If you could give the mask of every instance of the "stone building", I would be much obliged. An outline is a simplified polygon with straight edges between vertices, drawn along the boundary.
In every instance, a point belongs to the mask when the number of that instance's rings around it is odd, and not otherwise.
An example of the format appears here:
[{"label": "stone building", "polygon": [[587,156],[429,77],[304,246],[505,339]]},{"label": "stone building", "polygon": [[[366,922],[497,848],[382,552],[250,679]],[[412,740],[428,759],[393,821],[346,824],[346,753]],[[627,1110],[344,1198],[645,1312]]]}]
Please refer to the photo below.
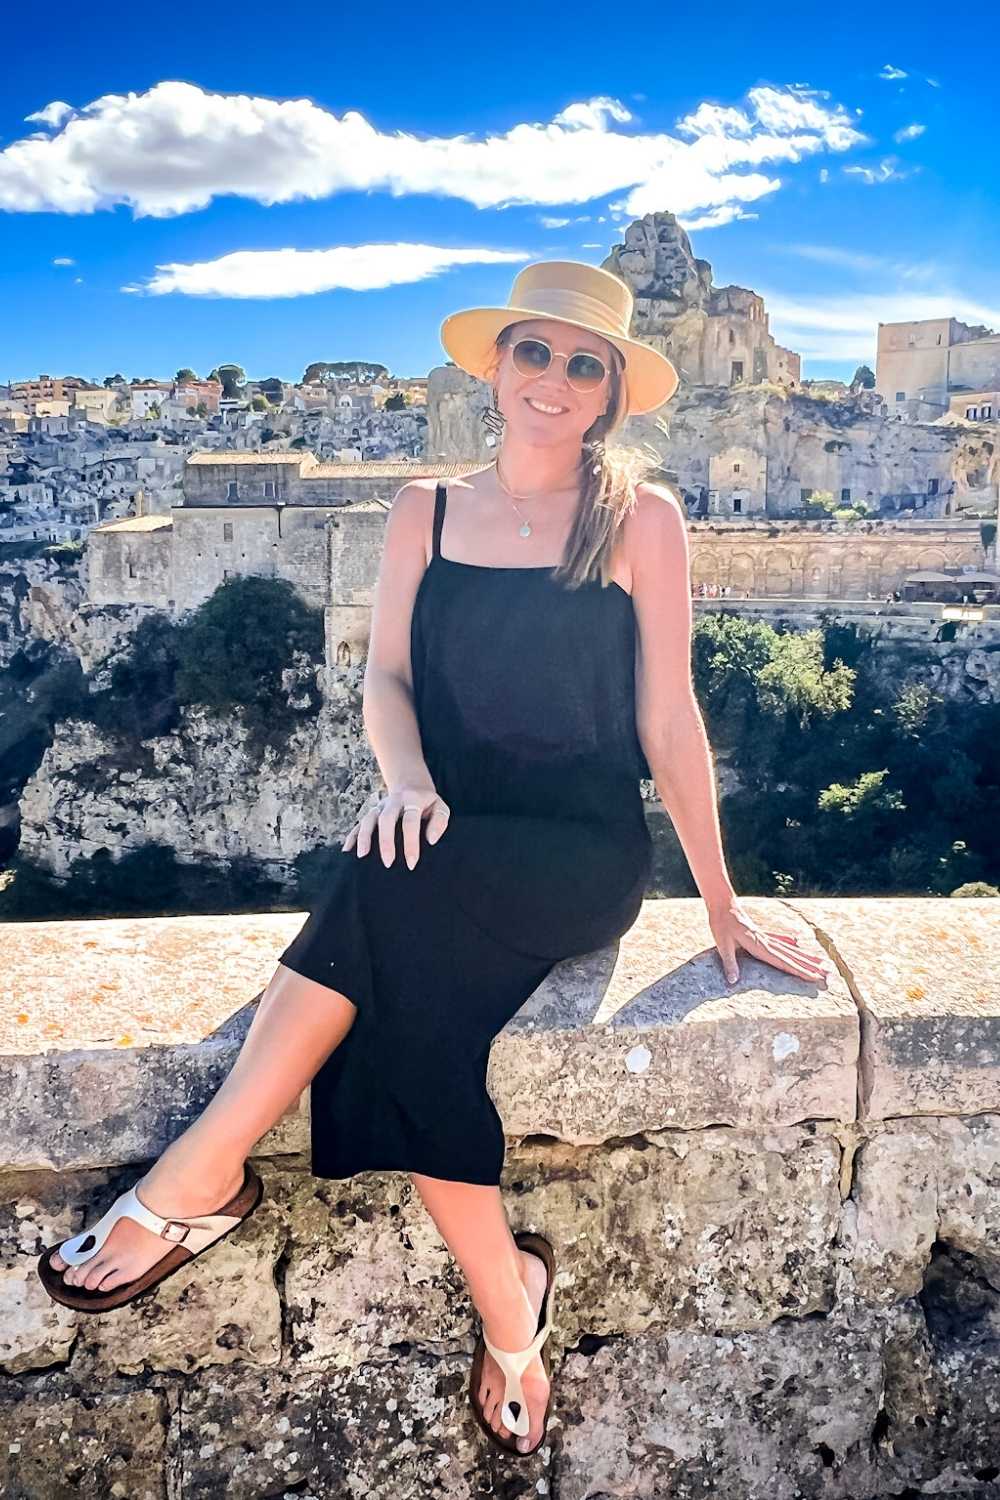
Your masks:
[{"label": "stone building", "polygon": [[767,460],[765,455],[748,446],[731,446],[710,457],[708,467],[708,499],[707,507],[709,515],[726,515],[739,516],[762,515],[766,512],[767,490]]},{"label": "stone building", "polygon": [[799,355],[778,345],[771,335],[763,299],[751,290],[736,286],[714,287],[710,263],[694,257],[688,236],[671,212],[650,213],[629,225],[623,244],[615,245],[601,267],[621,277],[631,288],[635,301],[631,333],[671,359],[680,373],[682,387],[754,385],[767,382],[797,389],[801,380]]},{"label": "stone building", "polygon": [[[335,576],[345,580],[377,567],[385,516],[397,491],[412,477],[452,477],[479,467],[476,462],[433,464],[407,461],[357,464],[319,464],[312,453],[216,451],[191,455],[183,469],[183,504],[172,506],[166,514],[133,516],[94,527],[89,533],[88,600],[94,604],[140,604],[162,609],[176,616],[198,606],[231,576],[283,577],[293,584],[307,602],[322,608],[330,603]],[[344,554],[343,540],[349,533],[354,553]],[[351,527],[345,531],[341,513],[350,514]]]},{"label": "stone building", "polygon": [[891,413],[912,421],[930,421],[949,409],[951,392],[972,392],[1000,386],[1000,334],[983,325],[968,325],[954,318],[946,318],[879,324],[876,377],[876,387]]},{"label": "stone building", "polygon": [[1000,422],[1000,390],[995,386],[991,389],[962,391],[949,396],[949,410],[950,414],[975,422]]}]

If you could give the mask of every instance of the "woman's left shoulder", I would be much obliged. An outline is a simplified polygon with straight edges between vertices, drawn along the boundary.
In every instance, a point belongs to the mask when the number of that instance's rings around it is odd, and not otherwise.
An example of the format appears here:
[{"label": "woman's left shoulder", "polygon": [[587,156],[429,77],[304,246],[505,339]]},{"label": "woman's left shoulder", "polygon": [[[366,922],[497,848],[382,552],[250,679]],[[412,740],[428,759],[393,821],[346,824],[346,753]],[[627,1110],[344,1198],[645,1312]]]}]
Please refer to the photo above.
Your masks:
[{"label": "woman's left shoulder", "polygon": [[686,510],[682,499],[673,485],[663,481],[645,481],[634,484],[634,502],[626,517],[624,529],[626,552],[632,566],[651,550],[655,551],[664,545],[676,544],[678,533],[686,530]]},{"label": "woman's left shoulder", "polygon": [[640,481],[634,487],[635,499],[634,514],[641,515],[644,519],[650,512],[658,513],[664,504],[678,511],[682,517],[685,513],[683,502],[675,486],[665,481]]}]

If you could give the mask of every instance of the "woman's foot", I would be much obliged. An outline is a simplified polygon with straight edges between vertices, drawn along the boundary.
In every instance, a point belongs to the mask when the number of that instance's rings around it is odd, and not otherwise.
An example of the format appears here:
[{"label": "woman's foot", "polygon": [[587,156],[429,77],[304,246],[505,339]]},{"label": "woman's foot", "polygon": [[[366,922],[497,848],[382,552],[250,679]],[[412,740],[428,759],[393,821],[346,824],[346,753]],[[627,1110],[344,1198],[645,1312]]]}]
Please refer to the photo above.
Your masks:
[{"label": "woman's foot", "polygon": [[[516,1299],[505,1317],[483,1327],[484,1334],[502,1351],[525,1349],[535,1337],[541,1306],[547,1286],[547,1267],[538,1255],[519,1250],[523,1295]],[[527,1365],[521,1377],[530,1423],[528,1435],[515,1440],[522,1452],[534,1448],[541,1438],[550,1385],[540,1353]],[[502,1438],[510,1438],[512,1434],[501,1419],[505,1383],[503,1372],[487,1349],[483,1363],[479,1399],[484,1418]]]},{"label": "woman's foot", "polygon": [[[184,1162],[183,1154],[169,1147],[151,1169],[134,1184],[140,1202],[163,1218],[217,1213],[239,1190],[244,1180],[244,1163],[237,1168],[224,1164],[213,1170],[202,1156],[195,1162]],[[64,1284],[92,1290],[108,1291],[143,1274],[169,1251],[171,1244],[133,1219],[124,1216],[115,1223],[100,1251],[91,1259],[78,1266],[71,1266],[55,1251],[50,1262],[57,1272],[65,1269]],[[94,1223],[101,1215],[97,1211],[89,1222]]]}]

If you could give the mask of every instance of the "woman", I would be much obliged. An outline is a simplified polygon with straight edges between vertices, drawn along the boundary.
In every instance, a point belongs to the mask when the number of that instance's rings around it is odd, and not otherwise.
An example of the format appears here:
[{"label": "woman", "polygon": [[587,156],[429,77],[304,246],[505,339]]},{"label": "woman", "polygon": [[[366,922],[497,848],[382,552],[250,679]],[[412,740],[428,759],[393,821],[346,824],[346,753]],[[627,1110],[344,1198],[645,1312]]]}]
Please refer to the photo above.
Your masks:
[{"label": "woman", "polygon": [[622,936],[639,914],[652,856],[638,780],[653,776],[696,877],[727,978],[737,980],[736,949],[811,981],[828,967],[789,936],[760,930],[737,901],[722,856],[709,751],[690,676],[691,603],[684,510],[669,488],[634,482],[636,452],[606,453],[603,441],[632,413],[655,410],[673,395],[678,377],[665,357],[628,337],[633,297],[621,278],[578,262],[530,264],[517,275],[507,307],[459,311],[442,324],[442,342],[456,364],[493,385],[489,425],[505,435],[497,462],[447,486],[417,479],[399,490],[386,525],[365,677],[363,720],[388,790],[348,833],[323,900],[282,955],[234,1067],[210,1105],[133,1188],[96,1225],[43,1256],[39,1269],[50,1296],[96,1312],[132,1299],[228,1232],[255,1208],[262,1188],[247,1159],[256,1141],[310,1085],[313,1175],[340,1178],[365,1170],[407,1170],[464,1274],[481,1321],[468,1396],[489,1439],[509,1453],[533,1453],[543,1439],[550,1403],[549,1359],[554,1255],[543,1235],[510,1232],[500,1191],[505,1135],[485,1082],[491,1041],[561,958],[592,951]]}]

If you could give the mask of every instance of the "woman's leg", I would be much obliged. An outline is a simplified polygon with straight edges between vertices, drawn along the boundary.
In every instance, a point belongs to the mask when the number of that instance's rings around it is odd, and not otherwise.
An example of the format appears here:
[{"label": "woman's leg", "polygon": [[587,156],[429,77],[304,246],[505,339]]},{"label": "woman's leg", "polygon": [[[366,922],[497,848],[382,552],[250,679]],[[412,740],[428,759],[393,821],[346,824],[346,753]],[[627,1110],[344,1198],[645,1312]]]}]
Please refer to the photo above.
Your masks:
[{"label": "woman's leg", "polygon": [[[152,1168],[136,1184],[141,1201],[163,1217],[211,1214],[237,1192],[243,1179],[243,1164],[257,1142],[291,1106],[350,1029],[357,1015],[356,1006],[341,993],[300,975],[279,962],[262,997],[234,1066],[200,1116],[166,1149]],[[127,1217],[116,1224],[98,1255],[81,1266],[67,1269],[64,1282],[106,1291],[141,1274],[163,1256],[164,1240]],[[52,1258],[55,1269],[62,1269],[65,1263],[57,1253]]]},{"label": "woman's leg", "polygon": [[[500,1349],[513,1351],[525,1348],[534,1338],[547,1280],[546,1267],[538,1256],[521,1251],[512,1236],[499,1187],[453,1182],[411,1172],[412,1179],[438,1229],[465,1276],[473,1303],[479,1312],[485,1334]],[[522,1377],[530,1424],[529,1435],[517,1441],[522,1449],[533,1447],[539,1441],[549,1389],[549,1381],[539,1354],[526,1368]],[[486,1420],[504,1437],[512,1435],[500,1419],[504,1387],[503,1373],[487,1351],[479,1397]]]}]

